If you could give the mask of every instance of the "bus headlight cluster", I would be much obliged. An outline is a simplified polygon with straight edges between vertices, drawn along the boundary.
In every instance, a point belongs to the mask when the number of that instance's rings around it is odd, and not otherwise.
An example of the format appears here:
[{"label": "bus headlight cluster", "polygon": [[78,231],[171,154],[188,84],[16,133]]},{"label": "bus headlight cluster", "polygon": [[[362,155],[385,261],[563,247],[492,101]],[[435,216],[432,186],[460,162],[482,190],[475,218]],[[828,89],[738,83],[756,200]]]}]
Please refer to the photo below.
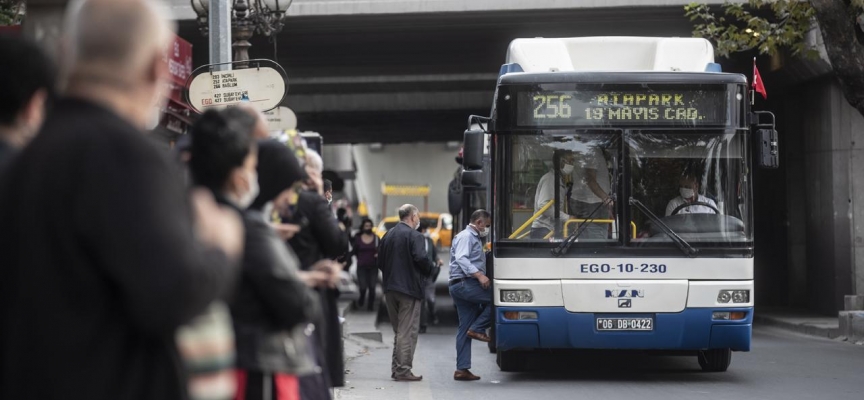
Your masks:
[{"label": "bus headlight cluster", "polygon": [[531,290],[500,290],[500,298],[502,302],[513,303],[529,303],[533,301],[533,296]]},{"label": "bus headlight cluster", "polygon": [[749,303],[750,299],[750,290],[721,290],[718,295],[717,299],[718,303]]}]

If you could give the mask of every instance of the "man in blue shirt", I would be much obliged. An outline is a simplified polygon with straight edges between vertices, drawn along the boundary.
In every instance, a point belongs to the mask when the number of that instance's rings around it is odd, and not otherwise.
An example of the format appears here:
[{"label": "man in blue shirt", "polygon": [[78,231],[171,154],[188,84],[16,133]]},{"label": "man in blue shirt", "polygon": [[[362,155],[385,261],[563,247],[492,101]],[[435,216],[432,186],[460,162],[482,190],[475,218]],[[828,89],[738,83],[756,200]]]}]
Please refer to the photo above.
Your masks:
[{"label": "man in blue shirt", "polygon": [[459,322],[456,340],[457,360],[457,369],[454,374],[454,380],[471,381],[481,379],[469,371],[471,364],[471,338],[489,343],[490,339],[484,332],[490,326],[491,316],[492,289],[490,280],[486,275],[486,258],[482,241],[489,233],[491,227],[490,212],[480,209],[471,214],[471,223],[453,239],[451,247],[449,282],[449,290],[456,306]]}]

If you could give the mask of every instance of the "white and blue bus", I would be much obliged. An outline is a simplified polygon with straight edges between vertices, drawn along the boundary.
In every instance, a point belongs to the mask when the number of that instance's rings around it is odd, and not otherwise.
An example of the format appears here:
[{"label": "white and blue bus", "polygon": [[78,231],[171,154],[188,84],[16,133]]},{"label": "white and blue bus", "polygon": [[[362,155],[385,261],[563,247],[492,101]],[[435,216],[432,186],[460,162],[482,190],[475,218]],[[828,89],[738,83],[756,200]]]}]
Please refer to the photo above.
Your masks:
[{"label": "white and blue bus", "polygon": [[[591,37],[551,39],[518,39],[512,42],[497,83],[491,117],[471,117],[465,136],[463,186],[487,186],[493,219],[491,270],[494,292],[493,348],[502,371],[523,369],[527,353],[549,349],[607,349],[668,350],[695,354],[705,371],[726,371],[733,351],[750,351],[754,300],[754,249],[751,159],[765,167],[777,167],[776,133],[771,113],[751,113],[745,76],[720,72],[709,41],[691,38]],[[762,125],[759,118],[770,116],[770,122]],[[477,121],[483,129],[469,129]]]}]

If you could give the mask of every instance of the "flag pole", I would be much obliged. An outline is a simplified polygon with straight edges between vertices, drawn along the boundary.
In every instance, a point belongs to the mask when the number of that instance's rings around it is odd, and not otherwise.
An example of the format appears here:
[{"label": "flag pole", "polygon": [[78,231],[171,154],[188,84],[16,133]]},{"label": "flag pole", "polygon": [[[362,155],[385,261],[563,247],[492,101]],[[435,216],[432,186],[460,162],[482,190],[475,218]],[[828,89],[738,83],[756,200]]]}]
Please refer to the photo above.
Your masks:
[{"label": "flag pole", "polygon": [[755,95],[756,73],[756,58],[754,55],[753,62],[753,79],[751,83],[751,106],[755,105]]}]

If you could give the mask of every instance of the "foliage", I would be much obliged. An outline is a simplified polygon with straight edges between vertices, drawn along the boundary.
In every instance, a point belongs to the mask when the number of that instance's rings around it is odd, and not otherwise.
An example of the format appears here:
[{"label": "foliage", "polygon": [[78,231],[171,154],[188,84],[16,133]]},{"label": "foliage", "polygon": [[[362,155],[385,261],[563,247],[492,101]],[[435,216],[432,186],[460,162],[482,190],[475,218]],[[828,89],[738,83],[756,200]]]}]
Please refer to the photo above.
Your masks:
[{"label": "foliage", "polygon": [[24,7],[24,0],[0,0],[0,26],[5,25],[16,25],[21,23],[23,17]]},{"label": "foliage", "polygon": [[[718,56],[727,57],[732,53],[752,50],[756,50],[761,54],[775,55],[782,49],[789,49],[793,55],[817,56],[817,52],[806,43],[806,35],[812,29],[815,10],[808,2],[795,0],[749,0],[747,4],[726,2],[722,5],[723,15],[717,15],[707,4],[691,3],[685,7],[685,14],[693,21],[699,21],[695,24],[693,35],[714,41]],[[864,0],[852,0],[863,4]]]}]

